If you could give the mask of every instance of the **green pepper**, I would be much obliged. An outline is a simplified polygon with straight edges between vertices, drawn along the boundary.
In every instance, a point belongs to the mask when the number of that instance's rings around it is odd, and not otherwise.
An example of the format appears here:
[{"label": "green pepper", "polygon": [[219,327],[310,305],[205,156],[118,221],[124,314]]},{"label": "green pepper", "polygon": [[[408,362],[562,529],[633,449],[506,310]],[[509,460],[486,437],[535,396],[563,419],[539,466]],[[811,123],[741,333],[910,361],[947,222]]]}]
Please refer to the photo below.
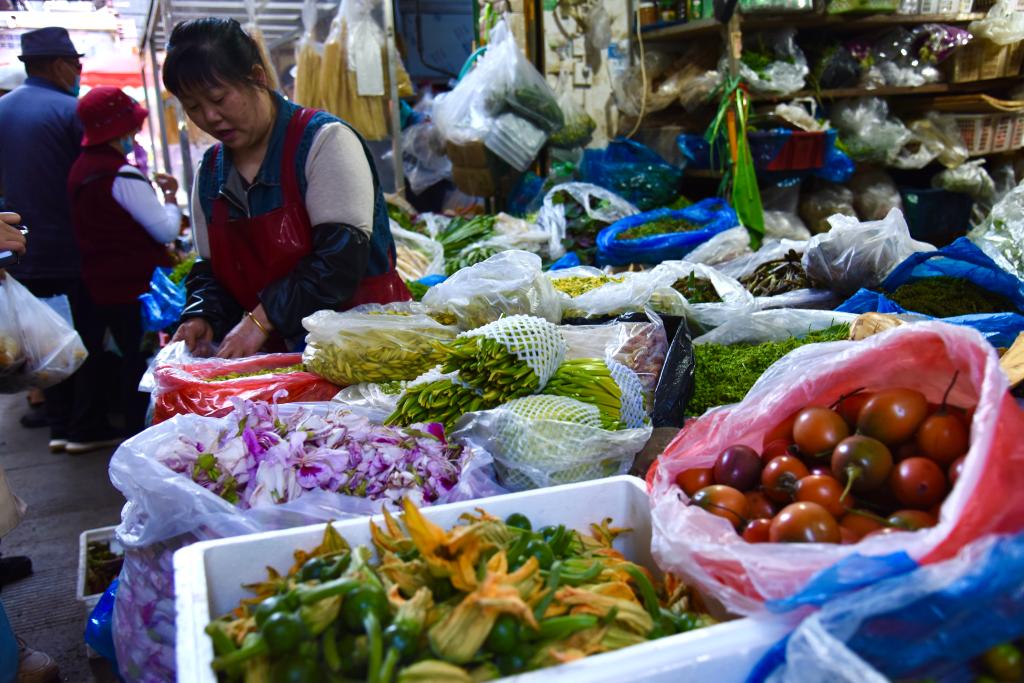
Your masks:
[{"label": "green pepper", "polygon": [[560,561],[557,561],[553,564],[546,583],[546,593],[534,610],[534,618],[541,621],[552,601],[560,583],[560,576],[562,565]]},{"label": "green pepper", "polygon": [[508,564],[511,569],[516,569],[522,564],[520,560],[525,552],[529,543],[533,540],[530,533],[522,533],[519,538],[509,550],[507,556]]},{"label": "green pepper", "polygon": [[342,663],[338,647],[337,638],[334,629],[328,629],[321,635],[321,646],[325,663],[332,672],[340,672],[342,667]]},{"label": "green pepper", "polygon": [[496,654],[507,654],[513,652],[518,645],[520,624],[517,618],[510,614],[502,614],[496,620],[484,644],[485,649]]},{"label": "green pepper", "polygon": [[291,652],[305,639],[307,634],[305,625],[298,614],[287,612],[276,612],[268,617],[261,628],[261,632],[268,648],[272,654],[281,655]]},{"label": "green pepper", "polygon": [[371,614],[375,615],[378,625],[388,615],[388,602],[385,593],[374,586],[364,583],[355,588],[345,597],[342,607],[342,617],[346,626],[353,632],[365,632],[366,617]]},{"label": "green pepper", "polygon": [[417,650],[421,628],[419,624],[412,623],[407,620],[396,620],[383,631],[384,641],[391,649],[398,651],[399,655],[404,658],[412,656]]},{"label": "green pepper", "polygon": [[541,621],[539,625],[538,637],[542,640],[560,640],[566,638],[576,632],[597,626],[599,622],[598,616],[582,614],[580,615],[569,615],[554,617]]},{"label": "green pepper", "polygon": [[599,576],[604,568],[600,561],[594,561],[587,569],[580,572],[563,572],[561,575],[561,582],[567,585],[577,586],[591,581]]},{"label": "green pepper", "polygon": [[355,591],[362,586],[360,580],[349,578],[340,578],[332,581],[310,586],[301,586],[285,597],[286,605],[290,595],[294,595],[297,605],[310,605],[325,599],[337,596],[344,596]]},{"label": "green pepper", "polygon": [[277,612],[284,611],[288,611],[284,603],[285,596],[281,595],[272,595],[261,602],[257,605],[254,612],[254,616],[257,626],[262,627],[268,617]]},{"label": "green pepper", "polygon": [[320,672],[315,659],[300,657],[294,657],[274,664],[273,673],[273,683],[317,683],[320,679]]},{"label": "green pepper", "polygon": [[532,525],[528,517],[520,513],[513,513],[506,518],[505,523],[507,526],[517,528],[526,531],[532,531]]},{"label": "green pepper", "polygon": [[339,554],[338,558],[324,568],[321,573],[320,580],[326,582],[337,580],[348,567],[351,561],[351,554],[347,551]]},{"label": "green pepper", "polygon": [[227,671],[239,664],[256,658],[269,652],[268,644],[262,635],[254,633],[247,635],[242,647],[234,651],[215,658],[212,663],[212,668],[216,671]]},{"label": "green pepper", "polygon": [[522,671],[526,669],[532,656],[532,652],[523,648],[521,648],[515,652],[498,655],[495,659],[495,664],[503,676],[508,676]]},{"label": "green pepper", "polygon": [[313,557],[303,564],[298,573],[298,579],[300,582],[317,581],[321,579],[321,575],[325,567],[325,563],[321,557]]},{"label": "green pepper", "polygon": [[366,636],[355,636],[349,633],[343,633],[337,641],[339,652],[343,654],[341,672],[357,675],[365,672],[369,658],[368,640]]},{"label": "green pepper", "polygon": [[363,623],[363,627],[367,635],[369,652],[367,680],[371,683],[377,683],[381,672],[383,653],[383,645],[380,620],[376,611],[371,607],[366,610]]},{"label": "green pepper", "polygon": [[688,612],[678,614],[673,614],[672,617],[676,633],[682,633],[706,627],[714,623],[709,617],[695,612]]},{"label": "green pepper", "polygon": [[553,537],[558,530],[558,527],[549,525],[541,528],[540,533],[542,539],[546,542],[550,542]]},{"label": "green pepper", "polygon": [[550,569],[554,560],[554,555],[548,544],[538,539],[533,539],[527,545],[525,549],[525,554],[536,558],[541,569]]}]

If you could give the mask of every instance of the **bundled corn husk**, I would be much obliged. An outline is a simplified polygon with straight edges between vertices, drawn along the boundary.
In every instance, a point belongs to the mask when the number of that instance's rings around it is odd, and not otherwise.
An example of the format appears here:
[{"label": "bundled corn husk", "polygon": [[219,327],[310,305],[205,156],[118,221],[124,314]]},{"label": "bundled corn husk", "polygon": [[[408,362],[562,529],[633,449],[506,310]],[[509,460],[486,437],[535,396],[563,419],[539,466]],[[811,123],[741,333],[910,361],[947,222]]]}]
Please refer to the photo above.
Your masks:
[{"label": "bundled corn husk", "polygon": [[315,38],[315,34],[318,15],[316,0],[304,0],[302,12],[302,21],[304,29],[304,33],[296,48],[296,74],[293,98],[296,103],[309,108],[322,108],[322,100],[319,87],[322,62],[322,46],[318,45]]}]

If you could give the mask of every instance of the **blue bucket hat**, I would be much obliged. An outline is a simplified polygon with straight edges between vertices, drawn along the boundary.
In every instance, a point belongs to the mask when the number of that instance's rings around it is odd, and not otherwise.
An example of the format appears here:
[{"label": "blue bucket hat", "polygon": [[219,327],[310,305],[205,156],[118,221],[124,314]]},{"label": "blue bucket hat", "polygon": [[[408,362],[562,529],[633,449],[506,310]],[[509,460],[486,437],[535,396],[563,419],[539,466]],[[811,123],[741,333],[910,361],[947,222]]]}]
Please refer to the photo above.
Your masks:
[{"label": "blue bucket hat", "polygon": [[61,27],[46,27],[25,33],[21,37],[21,53],[18,58],[23,62],[29,59],[38,58],[79,57],[85,56],[78,52],[71,40],[67,30]]}]

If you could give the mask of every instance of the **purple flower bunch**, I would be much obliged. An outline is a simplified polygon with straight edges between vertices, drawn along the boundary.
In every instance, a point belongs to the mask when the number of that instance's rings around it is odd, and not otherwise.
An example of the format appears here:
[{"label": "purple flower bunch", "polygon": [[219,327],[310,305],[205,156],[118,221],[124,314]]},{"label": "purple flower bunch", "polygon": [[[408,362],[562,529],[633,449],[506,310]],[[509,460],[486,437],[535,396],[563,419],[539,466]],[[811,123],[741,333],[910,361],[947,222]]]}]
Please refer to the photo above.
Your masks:
[{"label": "purple flower bunch", "polygon": [[232,413],[224,421],[216,420],[164,444],[156,455],[160,462],[242,509],[279,504],[294,500],[308,491],[321,490],[368,498],[396,501],[408,497],[418,504],[432,503],[457,485],[465,454],[463,447],[448,442],[440,423],[417,424],[402,428],[376,425],[363,417],[333,406],[323,416],[302,408],[293,408],[283,417],[274,403],[236,399]]}]

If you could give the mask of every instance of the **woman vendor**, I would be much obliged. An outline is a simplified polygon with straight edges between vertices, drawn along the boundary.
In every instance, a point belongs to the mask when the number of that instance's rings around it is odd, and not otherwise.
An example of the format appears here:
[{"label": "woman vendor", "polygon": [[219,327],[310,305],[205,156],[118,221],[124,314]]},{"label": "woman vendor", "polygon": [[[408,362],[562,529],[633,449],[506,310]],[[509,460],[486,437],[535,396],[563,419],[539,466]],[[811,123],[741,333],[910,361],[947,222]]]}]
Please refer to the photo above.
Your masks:
[{"label": "woman vendor", "polygon": [[212,342],[221,341],[217,356],[231,358],[251,355],[265,347],[295,347],[305,334],[300,321],[320,309],[343,310],[361,304],[409,300],[409,292],[395,269],[395,248],[384,200],[371,155],[361,137],[348,124],[329,114],[296,106],[269,89],[267,73],[258,46],[233,19],[204,18],[178,23],[170,36],[163,72],[165,88],[178,97],[191,121],[219,141],[205,153],[192,194],[193,233],[199,257],[187,281],[188,301],[174,340],[183,340],[196,354],[208,353]]}]

